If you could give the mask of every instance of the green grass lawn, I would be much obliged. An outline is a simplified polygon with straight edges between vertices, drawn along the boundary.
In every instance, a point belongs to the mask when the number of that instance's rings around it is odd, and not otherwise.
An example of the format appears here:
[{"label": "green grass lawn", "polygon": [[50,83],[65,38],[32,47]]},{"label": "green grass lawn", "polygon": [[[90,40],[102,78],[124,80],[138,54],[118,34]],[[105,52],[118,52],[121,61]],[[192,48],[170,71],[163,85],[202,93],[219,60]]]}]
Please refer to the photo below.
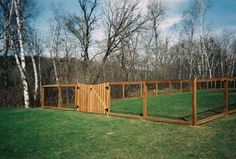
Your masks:
[{"label": "green grass lawn", "polygon": [[[192,94],[189,92],[179,94],[172,94],[171,96],[167,95],[155,96],[148,96],[148,115],[150,116],[167,118],[172,119],[191,120],[192,106]],[[207,90],[209,91],[201,90],[197,90],[197,105],[198,119],[202,119],[207,117],[221,113],[224,111],[224,94],[223,90]],[[142,98],[133,98],[135,99],[113,100],[111,103],[111,112],[130,114],[142,115],[143,111],[143,102]],[[236,109],[236,90],[229,90],[229,109]]]},{"label": "green grass lawn", "polygon": [[140,158],[220,158],[236,158],[236,114],[219,119],[197,127],[176,125],[149,121],[114,117],[71,111],[48,110],[34,109],[0,109],[0,158],[62,158]]}]

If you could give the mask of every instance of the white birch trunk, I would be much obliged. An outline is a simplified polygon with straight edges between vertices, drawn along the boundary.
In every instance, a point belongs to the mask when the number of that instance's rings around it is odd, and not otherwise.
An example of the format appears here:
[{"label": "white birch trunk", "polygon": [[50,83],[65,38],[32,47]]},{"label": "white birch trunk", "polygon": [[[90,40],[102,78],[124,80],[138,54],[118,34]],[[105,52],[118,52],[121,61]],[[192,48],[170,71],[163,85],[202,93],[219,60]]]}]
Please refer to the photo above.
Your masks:
[{"label": "white birch trunk", "polygon": [[37,101],[38,93],[38,73],[36,65],[34,58],[34,57],[31,53],[30,56],[32,61],[33,67],[33,69],[35,82],[34,93],[34,101],[36,102]]},{"label": "white birch trunk", "polygon": [[42,81],[42,76],[41,65],[41,61],[40,57],[41,59],[40,54],[38,54],[38,67],[39,73],[38,71],[39,75],[39,85],[40,99],[39,99],[41,104],[42,101],[41,100],[41,93],[42,89],[41,91]]},{"label": "white birch trunk", "polygon": [[20,71],[22,84],[23,86],[24,102],[24,106],[25,108],[29,108],[29,91],[28,84],[26,78],[26,70],[25,57],[23,45],[22,38],[21,28],[20,19],[19,10],[18,6],[19,2],[20,1],[14,0],[15,11],[16,15],[17,29],[18,36],[18,40],[20,48],[20,61],[22,62],[16,65],[22,66],[21,67]]}]

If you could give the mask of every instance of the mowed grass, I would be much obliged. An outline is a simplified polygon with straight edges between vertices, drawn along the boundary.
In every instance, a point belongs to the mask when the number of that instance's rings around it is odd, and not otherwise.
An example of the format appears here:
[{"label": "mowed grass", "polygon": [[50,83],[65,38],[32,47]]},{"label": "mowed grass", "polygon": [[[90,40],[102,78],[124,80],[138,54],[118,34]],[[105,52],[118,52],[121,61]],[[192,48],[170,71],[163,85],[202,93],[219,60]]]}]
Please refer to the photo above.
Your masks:
[{"label": "mowed grass", "polygon": [[[170,96],[169,95],[149,96],[147,100],[148,110],[148,115],[150,116],[168,118],[172,119],[191,120],[192,106],[192,95],[189,91],[181,94],[177,93]],[[197,107],[198,119],[202,119],[209,116],[218,114],[224,111],[224,90],[197,90]],[[132,98],[134,99],[114,100],[111,103],[111,112],[122,113],[129,114],[142,115],[143,111],[143,98]],[[229,110],[236,109],[236,90],[231,89],[228,94],[229,102]]]},{"label": "mowed grass", "polygon": [[195,127],[170,124],[140,120],[106,116],[93,114],[67,111],[32,109],[0,109],[0,158],[136,158],[213,158],[236,158],[236,114],[222,118],[200,126]]}]

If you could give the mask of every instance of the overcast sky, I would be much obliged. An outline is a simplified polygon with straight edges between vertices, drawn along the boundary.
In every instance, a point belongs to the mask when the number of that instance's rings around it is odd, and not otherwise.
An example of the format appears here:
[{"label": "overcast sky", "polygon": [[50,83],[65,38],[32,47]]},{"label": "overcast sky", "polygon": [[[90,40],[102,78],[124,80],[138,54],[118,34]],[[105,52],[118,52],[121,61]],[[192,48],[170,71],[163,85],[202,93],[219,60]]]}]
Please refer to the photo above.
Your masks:
[{"label": "overcast sky", "polygon": [[[213,4],[212,6],[209,10],[208,9],[206,22],[213,28],[215,32],[220,32],[225,28],[231,28],[236,30],[236,0],[213,0]],[[49,34],[49,30],[50,20],[51,19],[53,15],[52,8],[52,4],[56,5],[60,5],[59,6],[63,12],[68,13],[74,13],[78,12],[78,7],[77,0],[41,0],[37,2],[40,8],[41,12],[39,18],[39,19],[36,24],[36,26],[41,33],[41,34],[45,35]],[[165,20],[163,22],[161,25],[162,32],[166,34],[172,32],[173,28],[174,25],[179,23],[181,21],[183,12],[187,7],[190,0],[163,0],[163,2],[167,4],[168,8]],[[146,9],[146,7],[148,3],[148,0],[141,0],[141,7],[142,5],[144,12]],[[102,34],[102,33],[97,32],[99,38]]]}]

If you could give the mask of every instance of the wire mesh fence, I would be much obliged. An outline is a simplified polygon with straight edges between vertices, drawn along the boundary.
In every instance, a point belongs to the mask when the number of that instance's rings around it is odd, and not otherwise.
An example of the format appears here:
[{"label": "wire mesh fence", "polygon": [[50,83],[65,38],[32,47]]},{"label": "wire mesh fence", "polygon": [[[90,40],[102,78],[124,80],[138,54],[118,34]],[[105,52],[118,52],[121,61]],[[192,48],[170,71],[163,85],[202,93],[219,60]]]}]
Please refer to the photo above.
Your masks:
[{"label": "wire mesh fence", "polygon": [[[79,111],[78,107],[92,108],[90,109],[83,109],[83,111],[92,112],[96,112],[106,114],[106,112],[111,115],[135,118],[140,118],[148,120],[181,124],[198,125],[222,116],[236,112],[236,78],[217,78],[219,79],[189,80],[144,81],[138,82],[113,82],[95,85],[72,84],[64,85],[49,85],[43,87],[42,99],[42,106],[47,106],[57,108],[75,109]],[[97,111],[97,107],[101,107],[101,111]]]},{"label": "wire mesh fence", "polygon": [[117,83],[119,84],[113,84],[115,85],[110,84],[111,99],[110,112],[113,113],[127,114],[134,115],[139,115],[139,116],[143,114],[143,106],[142,91],[143,91],[141,83],[135,84],[121,84]]},{"label": "wire mesh fence", "polygon": [[[232,112],[236,112],[236,94],[235,79],[221,78],[216,79],[195,80],[155,81],[145,81],[141,83],[139,87],[131,87],[132,83],[126,84],[119,82],[117,86],[114,82],[111,86],[111,97],[116,100],[112,101],[111,108],[111,112],[119,113],[124,114],[133,114],[142,116],[145,119],[147,119],[172,123],[187,124],[196,125],[201,124],[214,119],[226,115],[227,111]],[[127,99],[132,96],[127,94],[135,94],[131,97],[138,97],[135,99]],[[146,88],[146,94],[145,91],[145,86]],[[132,88],[134,89],[127,89]]]},{"label": "wire mesh fence", "polygon": [[76,86],[70,85],[61,85],[63,86],[57,85],[46,85],[48,86],[43,86],[43,97],[42,102],[44,107],[64,108],[68,108],[75,109],[76,107]]},{"label": "wire mesh fence", "polygon": [[[197,89],[197,119],[200,120],[213,116],[218,114],[222,114],[224,111],[224,89],[222,89],[222,81],[220,80],[216,80],[214,81],[197,81],[197,85],[202,89]],[[218,82],[218,87],[216,87],[217,85]]]},{"label": "wire mesh fence", "polygon": [[[155,91],[159,92],[154,96],[149,96],[147,99],[147,111],[148,111],[147,115],[150,117],[154,117],[162,119],[179,121],[179,123],[183,123],[190,122],[192,119],[192,97],[191,92],[190,92],[186,90],[190,90],[191,85],[191,81],[185,81],[183,85],[183,81],[162,81],[157,83],[158,85],[157,90]],[[149,85],[148,81],[146,85]]]},{"label": "wire mesh fence", "polygon": [[61,87],[61,95],[62,103],[62,107],[69,108],[76,108],[76,87],[74,86],[63,86],[65,87]]},{"label": "wire mesh fence", "polygon": [[57,107],[58,105],[58,91],[59,93],[58,89],[59,91],[58,87],[54,86],[55,87],[47,87],[43,88],[44,90],[44,97],[43,102],[44,100],[44,106]]}]

